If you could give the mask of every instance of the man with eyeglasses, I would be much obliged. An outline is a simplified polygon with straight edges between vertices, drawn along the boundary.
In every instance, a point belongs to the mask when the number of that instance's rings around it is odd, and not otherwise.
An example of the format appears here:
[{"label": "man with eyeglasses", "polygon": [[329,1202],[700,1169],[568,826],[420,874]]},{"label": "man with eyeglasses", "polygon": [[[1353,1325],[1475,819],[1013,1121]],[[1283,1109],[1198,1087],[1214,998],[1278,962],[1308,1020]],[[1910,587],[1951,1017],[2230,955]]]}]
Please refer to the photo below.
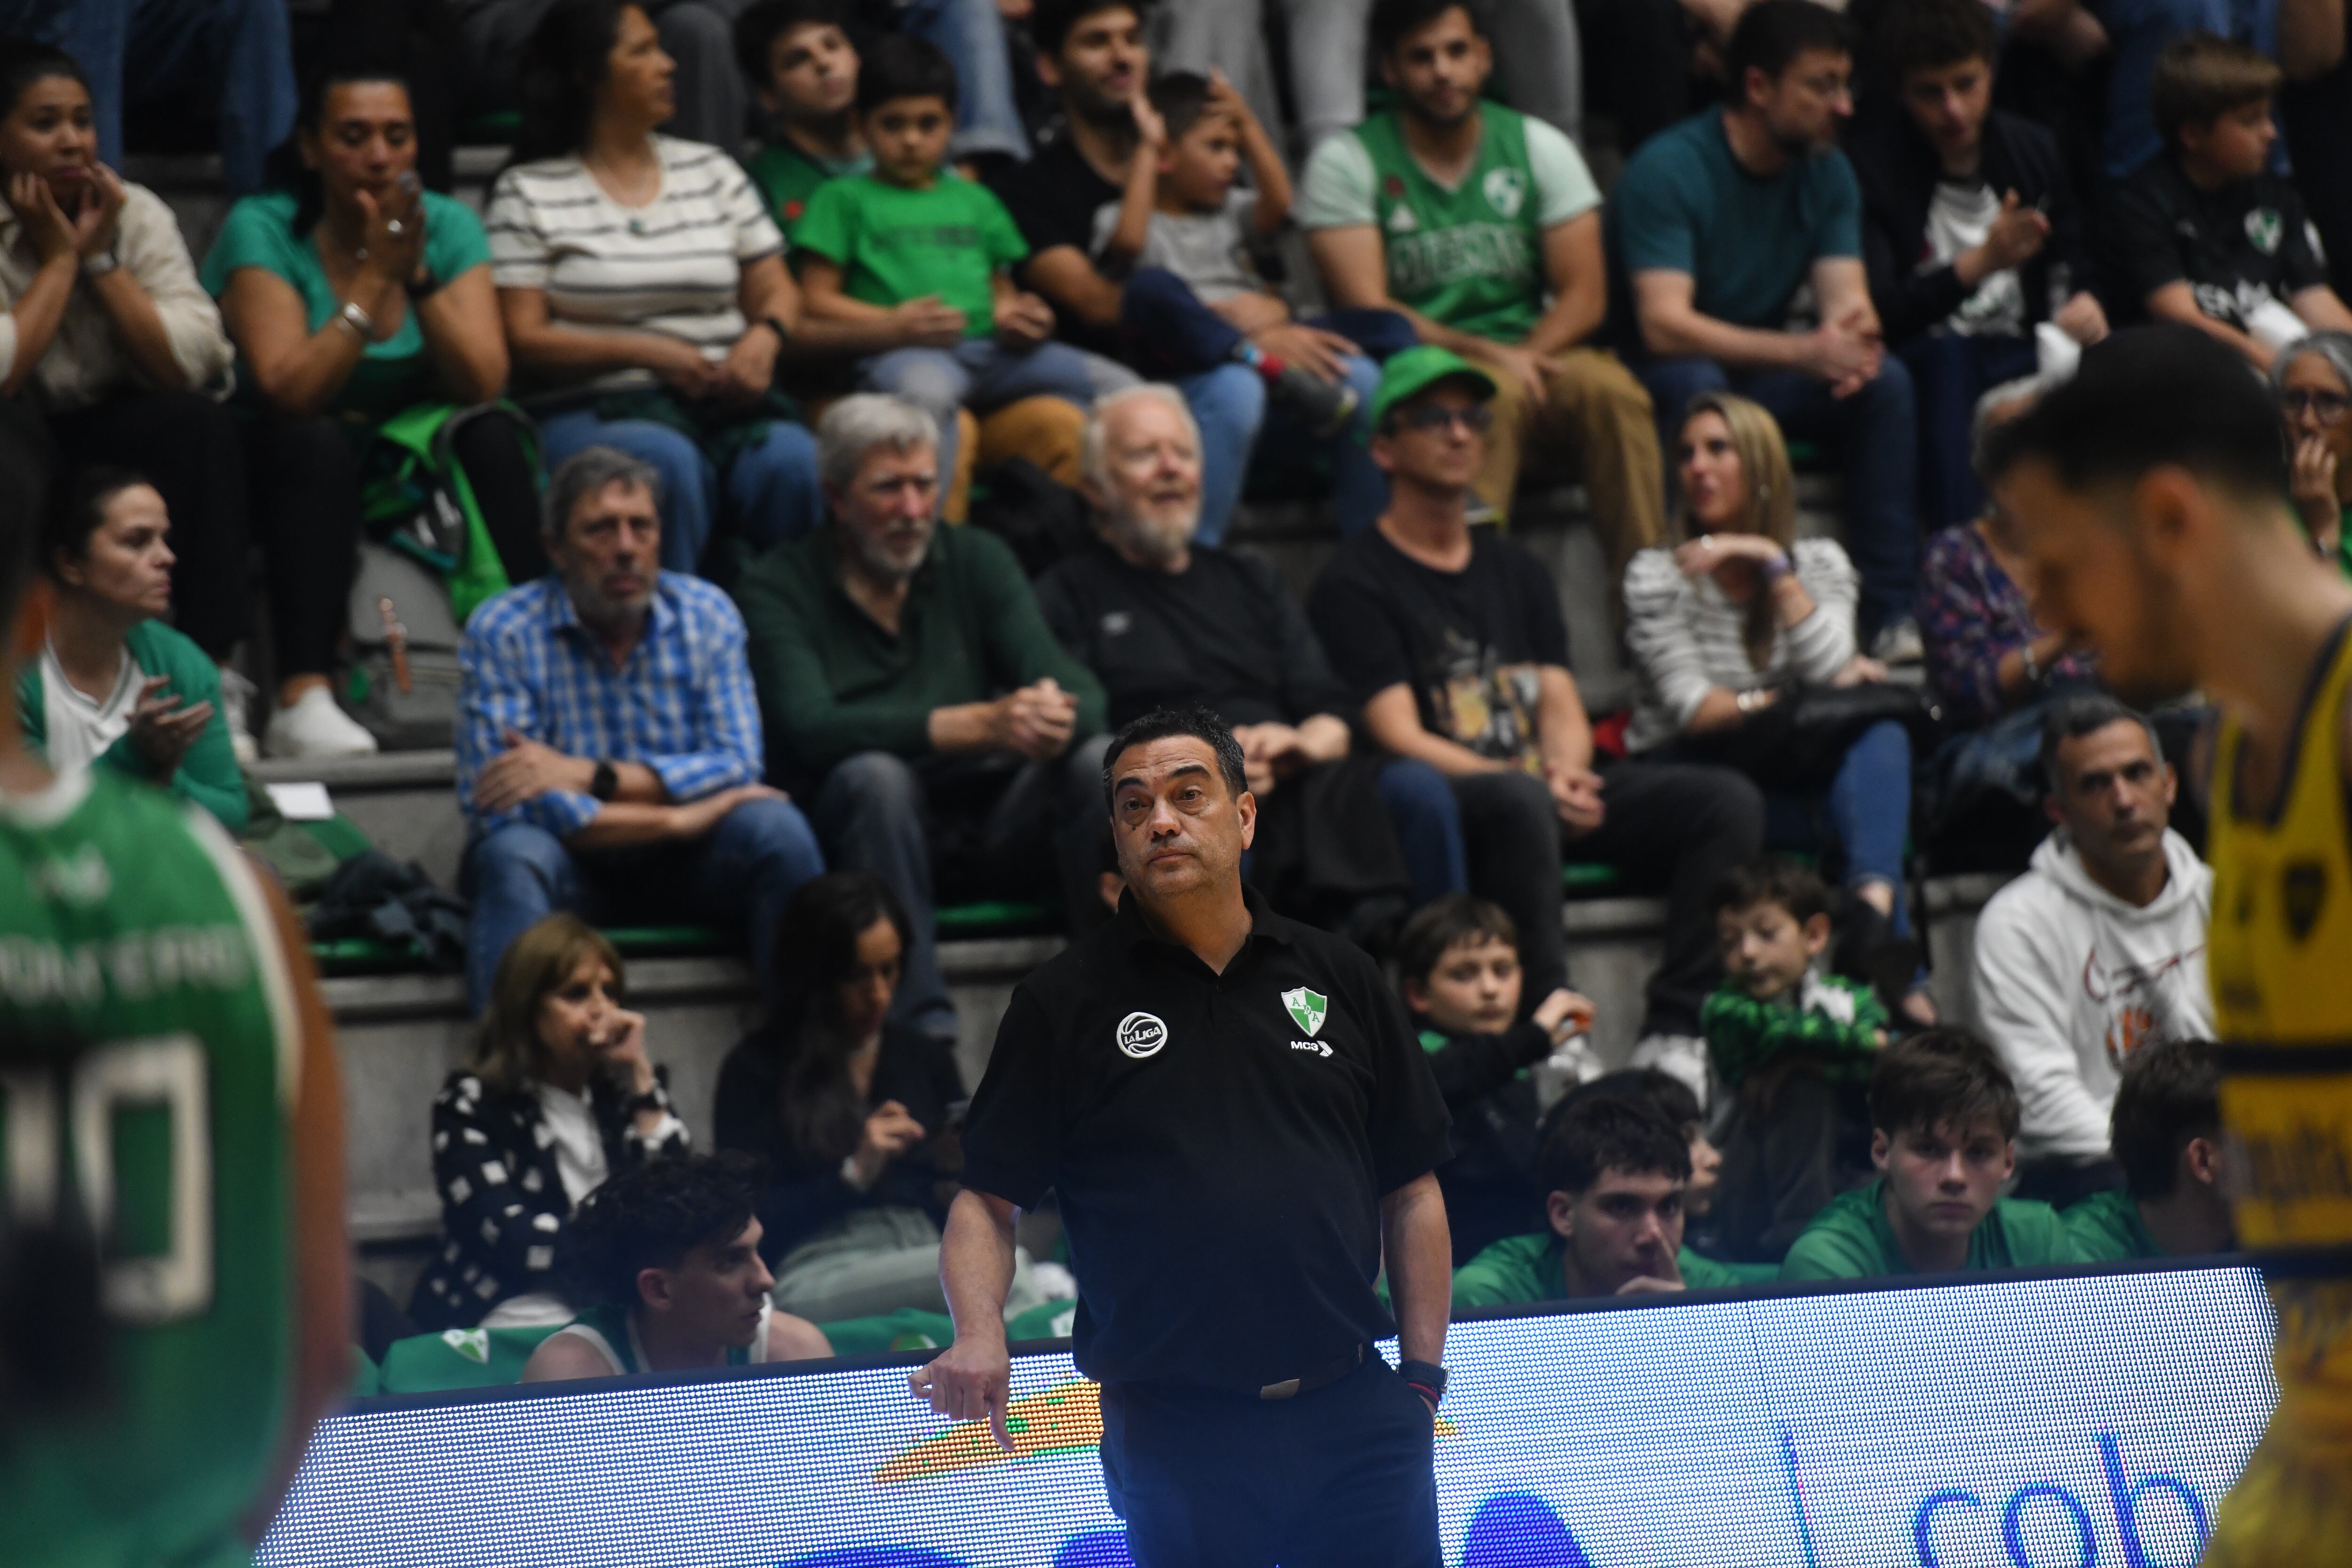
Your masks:
[{"label": "man with eyeglasses", "polygon": [[1846,547],[1862,577],[1858,626],[1874,656],[1885,662],[1916,662],[1921,651],[1914,613],[1919,552],[1916,487],[1916,432],[1914,383],[1903,362],[1886,353],[1863,258],[1860,185],[1836,139],[1853,111],[1851,30],[1842,15],[1811,0],[1758,0],[1740,16],[1726,53],[1730,100],[1655,136],[1633,158],[1614,190],[1609,237],[1632,283],[1633,371],[1650,391],[1668,454],[1693,396],[1730,389],[1767,406],[1790,437],[1832,445],[1843,465]]},{"label": "man with eyeglasses", "polygon": [[1467,522],[1471,490],[1493,422],[1494,378],[1451,351],[1423,344],[1389,361],[1372,406],[1372,457],[1391,479],[1391,503],[1374,528],[1344,542],[1313,588],[1308,613],[1337,672],[1362,703],[1364,731],[1391,755],[1424,761],[1448,777],[1462,812],[1468,887],[1507,910],[1520,932],[1528,1006],[1566,981],[1559,868],[1564,843],[1577,861],[1610,864],[1669,893],[1665,960],[1652,982],[1637,1060],[1702,1061],[1696,1013],[1720,975],[1706,892],[1719,874],[1761,851],[1764,803],[1753,784],[1727,769],[1610,759],[1596,752],[1591,728],[1572,675],[1559,605],[1549,572],[1520,545]]}]

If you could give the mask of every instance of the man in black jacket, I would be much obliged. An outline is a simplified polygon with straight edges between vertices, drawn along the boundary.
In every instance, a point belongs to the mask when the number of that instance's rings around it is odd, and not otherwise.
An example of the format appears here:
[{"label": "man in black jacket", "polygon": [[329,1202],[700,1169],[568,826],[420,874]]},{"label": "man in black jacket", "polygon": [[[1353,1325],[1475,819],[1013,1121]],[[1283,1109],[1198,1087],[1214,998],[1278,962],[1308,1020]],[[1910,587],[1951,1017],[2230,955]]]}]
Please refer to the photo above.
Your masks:
[{"label": "man in black jacket", "polygon": [[1979,0],[1914,0],[1887,11],[1878,32],[1878,61],[1897,104],[1856,134],[1849,150],[1865,197],[1864,251],[1872,293],[1888,343],[1912,370],[1920,423],[1921,516],[1937,529],[1972,519],[1984,500],[1970,465],[1969,435],[1975,405],[1985,390],[2037,371],[2035,329],[2049,321],[2079,344],[2105,336],[2107,321],[2093,292],[2090,250],[2057,142],[2043,128],[1990,106],[1996,35],[1991,12]]}]

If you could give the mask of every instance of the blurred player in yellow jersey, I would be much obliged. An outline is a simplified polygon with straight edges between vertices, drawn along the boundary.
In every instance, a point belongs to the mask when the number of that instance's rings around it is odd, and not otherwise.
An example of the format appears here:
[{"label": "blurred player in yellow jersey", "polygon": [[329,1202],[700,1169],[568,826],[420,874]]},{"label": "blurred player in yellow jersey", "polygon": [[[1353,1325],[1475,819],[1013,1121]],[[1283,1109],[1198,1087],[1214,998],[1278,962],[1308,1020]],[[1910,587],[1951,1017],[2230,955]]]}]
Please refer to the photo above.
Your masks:
[{"label": "blurred player in yellow jersey", "polygon": [[2266,1435],[2218,1515],[2203,1562],[2231,1567],[2352,1562],[2352,585],[2315,555],[2291,509],[2281,418],[2263,384],[2224,346],[2191,328],[2165,326],[2120,334],[2086,354],[2080,374],[1996,439],[1992,463],[2000,528],[2030,565],[2036,612],[2045,626],[2086,637],[2097,648],[2102,676],[2136,703],[2202,689],[2222,710],[2211,771],[2208,858],[2215,873],[2208,964],[2224,1051],[2223,1113],[2246,1184],[2236,1203],[2239,1237],[2264,1257],[2281,1322],[2275,1362],[2283,1395]]},{"label": "blurred player in yellow jersey", "polygon": [[0,1560],[13,1568],[237,1568],[273,1514],[313,1422],[349,1381],[338,1087],[327,1019],[291,910],[208,816],[110,767],[58,778],[21,742],[15,672],[41,645],[30,595],[37,489],[0,458]]}]

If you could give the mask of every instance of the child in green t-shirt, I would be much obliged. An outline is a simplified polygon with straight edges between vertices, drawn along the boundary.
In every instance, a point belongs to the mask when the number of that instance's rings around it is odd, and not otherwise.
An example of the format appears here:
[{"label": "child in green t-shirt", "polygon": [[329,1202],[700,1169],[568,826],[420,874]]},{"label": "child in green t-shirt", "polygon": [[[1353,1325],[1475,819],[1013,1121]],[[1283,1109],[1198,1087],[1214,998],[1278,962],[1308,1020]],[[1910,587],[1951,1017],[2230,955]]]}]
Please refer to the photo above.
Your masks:
[{"label": "child in green t-shirt", "polygon": [[1727,980],[1702,1005],[1700,1020],[1716,1075],[1735,1101],[1723,1141],[1723,1199],[1717,1218],[1722,1245],[1737,1257],[1775,1260],[1843,1184],[1840,1154],[1858,1178],[1866,1128],[1861,1089],[1887,1035],[1885,1008],[1866,987],[1814,973],[1831,938],[1830,893],[1813,870],[1785,858],[1767,858],[1726,873],[1710,896]]},{"label": "child in green t-shirt", "polygon": [[867,174],[874,164],[854,110],[861,62],[849,33],[849,0],[759,0],[735,24],[735,43],[741,70],[754,88],[765,121],[761,148],[744,165],[789,242],[815,190],[826,181]]},{"label": "child in green t-shirt", "polygon": [[1010,269],[1028,250],[1010,215],[992,192],[944,168],[958,92],[953,68],[940,50],[920,39],[894,34],[880,40],[861,62],[856,102],[858,126],[876,161],[872,174],[827,182],[816,189],[793,232],[808,314],[834,339],[858,338],[871,352],[856,367],[862,389],[900,396],[929,412],[940,426],[939,464],[942,477],[954,472],[957,408],[963,405],[984,413],[1024,398],[1051,395],[1087,407],[1097,394],[1135,383],[1133,372],[1052,339],[1054,314],[1045,300],[1014,286]]},{"label": "child in green t-shirt", "polygon": [[1885,1047],[1874,1064],[1867,1089],[1876,1182],[1833,1199],[1794,1242],[1781,1268],[1783,1280],[1866,1278],[2043,1267],[2079,1261],[2066,1226],[2048,1205],[1998,1195],[2013,1171],[2021,1108],[2015,1087],[1990,1044],[1966,1028],[1940,1026]]}]

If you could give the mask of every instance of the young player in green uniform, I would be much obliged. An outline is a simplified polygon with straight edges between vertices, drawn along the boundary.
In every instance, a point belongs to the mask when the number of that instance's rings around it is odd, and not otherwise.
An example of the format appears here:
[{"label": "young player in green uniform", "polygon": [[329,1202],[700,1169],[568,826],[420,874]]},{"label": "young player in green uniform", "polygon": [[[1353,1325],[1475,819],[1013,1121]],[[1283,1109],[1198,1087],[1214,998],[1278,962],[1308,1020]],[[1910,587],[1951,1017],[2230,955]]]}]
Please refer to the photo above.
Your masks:
[{"label": "young player in green uniform", "polygon": [[2095,1194],[2065,1210],[2062,1215],[2083,1262],[2206,1255],[2234,1250],[2236,1237],[2225,1185],[2219,1089],[2221,1078],[2219,1047],[2206,1041],[2164,1041],[2135,1051],[2123,1070],[2111,1116],[2111,1148],[2125,1174],[2125,1188]]},{"label": "young player in green uniform", "polygon": [[[21,502],[30,486],[0,484],[12,503],[0,510],[0,1283],[13,1310],[0,1328],[0,1554],[16,1568],[171,1563],[184,1568],[247,1563],[314,1421],[349,1382],[337,1089],[328,1024],[292,915],[211,819],[154,788],[101,769],[60,781],[24,745],[15,704],[16,669],[41,642],[27,575],[38,505]],[[86,1339],[90,1361],[58,1378],[58,1344],[39,1328],[78,1301],[95,1304],[103,1326]],[[12,1401],[33,1368],[87,1397]]]}]

